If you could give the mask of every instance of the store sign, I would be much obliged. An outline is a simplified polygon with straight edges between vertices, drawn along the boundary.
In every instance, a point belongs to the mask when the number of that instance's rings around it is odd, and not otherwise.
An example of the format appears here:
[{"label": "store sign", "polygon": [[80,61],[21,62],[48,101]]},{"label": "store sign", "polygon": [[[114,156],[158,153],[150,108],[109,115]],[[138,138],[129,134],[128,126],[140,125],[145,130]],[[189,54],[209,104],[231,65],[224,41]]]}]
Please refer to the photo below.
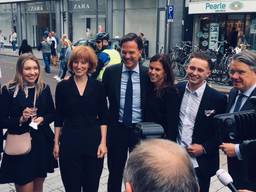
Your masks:
[{"label": "store sign", "polygon": [[94,10],[95,12],[96,8],[96,1],[84,0],[73,0],[69,1],[69,9],[73,11],[92,11]]},{"label": "store sign", "polygon": [[167,8],[167,22],[173,22],[174,16],[174,6],[173,5],[169,5]]},{"label": "store sign", "polygon": [[212,13],[220,13],[239,12],[255,12],[256,8],[256,3],[253,1],[249,0],[245,0],[243,1],[220,1],[196,2],[190,2],[189,5],[189,14]]},{"label": "store sign", "polygon": [[48,10],[46,5],[44,4],[46,3],[41,2],[43,3],[39,3],[26,5],[25,10],[26,8],[26,12],[33,13],[41,12],[46,11]]},{"label": "store sign", "polygon": [[210,23],[209,41],[209,49],[216,50],[217,50],[218,46],[218,42],[217,44],[219,37],[219,23]]}]

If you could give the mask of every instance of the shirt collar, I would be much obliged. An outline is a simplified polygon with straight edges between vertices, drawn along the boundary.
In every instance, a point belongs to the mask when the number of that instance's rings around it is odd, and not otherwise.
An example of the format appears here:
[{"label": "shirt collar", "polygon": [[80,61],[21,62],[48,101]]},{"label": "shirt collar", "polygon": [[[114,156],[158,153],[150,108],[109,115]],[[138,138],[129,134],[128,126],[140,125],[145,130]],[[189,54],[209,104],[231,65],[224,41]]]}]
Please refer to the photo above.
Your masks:
[{"label": "shirt collar", "polygon": [[256,83],[253,85],[248,89],[244,92],[239,91],[238,94],[242,94],[241,93],[247,97],[251,97],[250,96],[256,87]]},{"label": "shirt collar", "polygon": [[188,92],[193,94],[198,97],[201,97],[203,94],[206,87],[206,81],[204,81],[204,83],[198,88],[194,91],[191,91],[188,86],[188,82],[186,86],[186,91],[188,91]]},{"label": "shirt collar", "polygon": [[[139,63],[137,63],[136,67],[133,69],[131,71],[138,73],[139,73]],[[124,65],[126,64],[123,64],[123,65],[122,69],[122,73],[125,72],[129,71],[131,70],[129,69]]]}]

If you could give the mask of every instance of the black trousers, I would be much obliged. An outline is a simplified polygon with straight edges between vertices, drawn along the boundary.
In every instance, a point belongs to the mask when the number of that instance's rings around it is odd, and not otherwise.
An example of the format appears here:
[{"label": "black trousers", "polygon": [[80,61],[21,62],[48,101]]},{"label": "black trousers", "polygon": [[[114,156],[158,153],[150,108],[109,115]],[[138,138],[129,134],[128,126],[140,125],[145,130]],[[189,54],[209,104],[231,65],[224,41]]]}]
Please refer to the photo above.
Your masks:
[{"label": "black trousers", "polygon": [[209,175],[202,172],[203,171],[199,169],[201,168],[197,168],[195,169],[198,180],[199,185],[200,189],[200,192],[208,192],[209,190],[210,183],[211,177],[210,175],[209,177]]},{"label": "black trousers", "polygon": [[248,181],[251,179],[248,176],[248,164],[242,161],[244,160],[239,160],[236,158],[228,158],[228,171],[231,176],[232,177],[234,186],[238,189],[246,189],[254,191],[256,191],[256,183],[252,181]]},{"label": "black trousers", "polygon": [[132,151],[139,140],[138,140],[137,136],[134,131],[134,126],[128,127],[127,127],[120,123],[116,126],[115,127],[111,127],[108,131],[108,167],[109,171],[108,186],[108,192],[121,192],[123,173],[125,165],[127,158],[127,154]]},{"label": "black trousers", "polygon": [[100,177],[102,172],[103,166],[103,159],[98,159],[97,157],[87,156],[89,155],[73,154],[75,153],[70,154],[66,154],[60,153],[60,168],[61,176],[64,186],[66,192],[97,192],[98,190]]}]

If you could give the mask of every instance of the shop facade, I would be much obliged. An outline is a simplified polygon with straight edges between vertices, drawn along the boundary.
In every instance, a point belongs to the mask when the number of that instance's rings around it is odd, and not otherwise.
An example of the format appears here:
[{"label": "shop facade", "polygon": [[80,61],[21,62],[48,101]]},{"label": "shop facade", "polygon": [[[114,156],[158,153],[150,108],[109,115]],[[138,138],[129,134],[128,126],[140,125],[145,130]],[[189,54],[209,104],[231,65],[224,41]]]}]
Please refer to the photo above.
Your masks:
[{"label": "shop facade", "polygon": [[[27,39],[29,44],[35,47],[40,42],[45,31],[55,31],[59,39],[65,32],[73,42],[86,38],[93,38],[97,32],[104,31],[109,32],[112,37],[120,37],[129,32],[140,32],[144,33],[146,39],[149,43],[149,56],[153,55],[157,52],[168,52],[171,46],[182,40],[182,17],[184,5],[183,1],[179,0],[94,0],[23,0],[3,1],[0,2],[0,13],[1,29],[4,35],[8,36],[14,28],[18,35],[18,45],[23,39]],[[173,4],[175,9],[174,12],[174,19],[172,23],[167,23],[166,9],[168,4]]]},{"label": "shop facade", "polygon": [[206,1],[192,0],[189,4],[189,14],[193,16],[193,43],[197,45],[202,49],[217,49],[220,41],[227,41],[229,45],[249,44],[252,49],[256,50],[256,5],[255,0],[240,0]]}]

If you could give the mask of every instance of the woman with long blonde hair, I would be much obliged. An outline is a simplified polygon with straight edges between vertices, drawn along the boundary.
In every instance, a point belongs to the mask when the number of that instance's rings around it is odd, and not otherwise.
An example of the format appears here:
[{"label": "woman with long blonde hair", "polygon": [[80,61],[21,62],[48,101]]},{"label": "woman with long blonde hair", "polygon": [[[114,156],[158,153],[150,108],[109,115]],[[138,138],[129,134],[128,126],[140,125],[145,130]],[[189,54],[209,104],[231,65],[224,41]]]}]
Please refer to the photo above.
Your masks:
[{"label": "woman with long blonde hair", "polygon": [[[9,155],[4,153],[0,171],[0,183],[15,183],[16,190],[19,192],[43,192],[43,183],[48,172],[53,172],[55,167],[57,167],[57,161],[53,159],[52,151],[54,135],[49,125],[54,119],[55,113],[54,105],[49,86],[45,84],[41,77],[41,71],[38,59],[33,54],[23,54],[18,59],[16,66],[16,73],[14,79],[2,87],[2,93],[0,123],[3,127],[7,128],[7,134],[15,134],[17,135],[29,132],[31,137],[31,149],[29,153],[20,155]],[[33,121],[34,126],[31,125]]]}]

